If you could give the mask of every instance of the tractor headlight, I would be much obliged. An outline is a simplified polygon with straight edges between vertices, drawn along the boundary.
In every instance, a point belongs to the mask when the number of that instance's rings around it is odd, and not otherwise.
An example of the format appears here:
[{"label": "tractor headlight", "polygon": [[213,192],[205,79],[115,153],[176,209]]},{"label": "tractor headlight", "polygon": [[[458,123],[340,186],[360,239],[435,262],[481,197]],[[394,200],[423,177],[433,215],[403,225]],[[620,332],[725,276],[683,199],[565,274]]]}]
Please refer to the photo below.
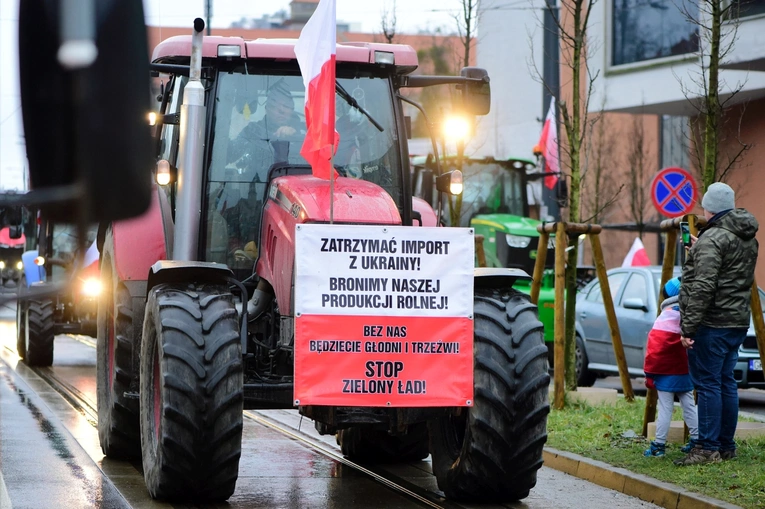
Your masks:
[{"label": "tractor headlight", "polygon": [[18,261],[16,265],[16,269],[20,271],[23,270],[23,263],[22,261]]},{"label": "tractor headlight", "polygon": [[0,270],[5,269],[6,265],[4,261],[0,261]]},{"label": "tractor headlight", "polygon": [[90,297],[96,297],[100,295],[101,289],[101,281],[97,278],[91,277],[84,280],[82,288],[82,292],[85,296]]},{"label": "tractor headlight", "polygon": [[505,236],[508,246],[515,248],[525,248],[529,246],[532,237],[528,237],[506,234]]}]

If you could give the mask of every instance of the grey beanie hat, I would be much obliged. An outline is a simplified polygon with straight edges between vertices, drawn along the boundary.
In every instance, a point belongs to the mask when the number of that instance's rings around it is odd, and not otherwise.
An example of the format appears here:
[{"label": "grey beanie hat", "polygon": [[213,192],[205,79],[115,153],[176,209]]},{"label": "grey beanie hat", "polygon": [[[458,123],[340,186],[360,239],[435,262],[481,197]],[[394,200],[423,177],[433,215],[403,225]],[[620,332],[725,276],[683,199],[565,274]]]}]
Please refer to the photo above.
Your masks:
[{"label": "grey beanie hat", "polygon": [[704,210],[714,214],[718,213],[722,211],[735,208],[734,193],[733,189],[726,184],[717,182],[710,185],[703,197],[701,204]]}]

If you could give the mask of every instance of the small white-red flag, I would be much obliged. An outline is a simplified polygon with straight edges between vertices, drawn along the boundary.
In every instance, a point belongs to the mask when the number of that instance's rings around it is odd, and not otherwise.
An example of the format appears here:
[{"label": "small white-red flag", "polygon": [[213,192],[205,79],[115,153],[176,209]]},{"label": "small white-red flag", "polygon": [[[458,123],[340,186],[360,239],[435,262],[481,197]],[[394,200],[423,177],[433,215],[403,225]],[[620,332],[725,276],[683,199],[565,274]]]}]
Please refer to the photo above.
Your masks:
[{"label": "small white-red flag", "polygon": [[336,0],[320,0],[316,9],[302,30],[295,48],[295,52],[305,87],[305,110],[307,133],[300,153],[312,166],[313,176],[329,180],[332,169],[331,160],[336,143],[335,120],[336,37]]},{"label": "small white-red flag", "polygon": [[651,263],[641,239],[638,236],[633,243],[622,264],[622,267],[639,266],[649,266]]},{"label": "small white-red flag", "polygon": [[544,181],[545,186],[549,189],[553,189],[558,180],[560,171],[558,141],[556,112],[555,103],[555,98],[551,97],[550,106],[545,120],[538,144],[537,145],[541,151],[545,161],[545,172],[549,174],[545,176]]}]

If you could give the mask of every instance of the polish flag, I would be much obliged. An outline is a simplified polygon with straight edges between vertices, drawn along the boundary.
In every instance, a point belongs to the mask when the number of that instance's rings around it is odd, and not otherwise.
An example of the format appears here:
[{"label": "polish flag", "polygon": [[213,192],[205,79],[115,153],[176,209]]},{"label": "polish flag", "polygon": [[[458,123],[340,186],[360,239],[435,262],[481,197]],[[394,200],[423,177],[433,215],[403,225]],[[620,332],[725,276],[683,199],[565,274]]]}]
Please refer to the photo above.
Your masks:
[{"label": "polish flag", "polygon": [[639,266],[649,266],[651,264],[644,246],[639,237],[638,236],[633,243],[622,264],[622,267]]},{"label": "polish flag", "polygon": [[545,186],[549,189],[553,189],[558,180],[560,169],[558,153],[558,146],[557,123],[555,103],[555,98],[551,97],[550,106],[548,112],[539,141],[537,144],[545,161],[545,172],[551,174],[545,176],[544,181]]},{"label": "polish flag", "polygon": [[336,0],[320,0],[316,9],[302,30],[294,49],[306,89],[305,102],[305,112],[307,132],[300,154],[311,164],[314,177],[330,180],[331,162],[334,148],[336,144],[335,119],[336,34]]}]

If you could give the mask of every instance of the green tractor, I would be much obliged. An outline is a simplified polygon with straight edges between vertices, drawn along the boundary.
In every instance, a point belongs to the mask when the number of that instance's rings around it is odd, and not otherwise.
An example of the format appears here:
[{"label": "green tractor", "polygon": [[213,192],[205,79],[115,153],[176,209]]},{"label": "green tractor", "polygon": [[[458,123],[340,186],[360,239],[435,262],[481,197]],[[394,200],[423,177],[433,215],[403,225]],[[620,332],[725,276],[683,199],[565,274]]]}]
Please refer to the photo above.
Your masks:
[{"label": "green tractor", "polygon": [[[497,159],[490,157],[481,158],[463,157],[460,166],[456,156],[442,157],[442,171],[446,172],[459,167],[463,174],[462,206],[459,221],[455,226],[473,227],[477,235],[483,235],[483,248],[487,267],[523,268],[528,274],[533,274],[538,250],[539,234],[536,228],[542,221],[529,217],[528,182],[544,177],[533,160],[520,158]],[[554,237],[550,235],[538,303],[539,318],[545,326],[545,340],[549,351],[551,366],[554,335],[554,272],[555,242]],[[435,210],[441,210],[441,222],[446,226],[452,225],[450,203],[434,203],[435,167],[433,155],[413,159],[413,194],[431,203]],[[581,267],[577,275],[580,286],[593,278],[593,267]],[[513,287],[529,295],[531,289],[531,280],[515,282]],[[581,350],[582,330],[577,322],[577,350]],[[578,364],[577,371],[582,372]]]}]

